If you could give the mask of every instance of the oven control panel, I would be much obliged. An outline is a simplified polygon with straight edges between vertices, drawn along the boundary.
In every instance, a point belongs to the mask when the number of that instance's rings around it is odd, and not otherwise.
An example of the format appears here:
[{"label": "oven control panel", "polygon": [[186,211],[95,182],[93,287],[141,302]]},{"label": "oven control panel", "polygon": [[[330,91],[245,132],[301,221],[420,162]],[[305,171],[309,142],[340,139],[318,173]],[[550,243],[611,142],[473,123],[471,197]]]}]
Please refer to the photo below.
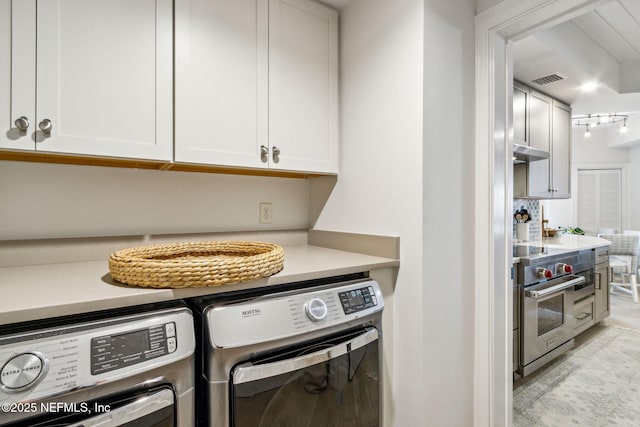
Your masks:
[{"label": "oven control panel", "polygon": [[175,322],[172,322],[153,326],[148,328],[112,335],[103,336],[91,339],[91,374],[95,375],[151,360],[175,352],[177,348],[176,327]]},{"label": "oven control panel", "polygon": [[210,343],[215,348],[232,348],[289,337],[350,322],[382,311],[385,306],[379,284],[373,280],[362,281],[338,283],[332,286],[324,286],[318,290],[308,289],[268,295],[235,303],[212,304],[204,310]]},{"label": "oven control panel", "polygon": [[72,390],[93,386],[97,383],[108,383],[164,366],[186,358],[195,351],[195,337],[192,312],[186,308],[180,307],[106,319],[90,322],[68,323],[51,329],[35,329],[31,332],[0,336],[0,404],[30,401],[60,395]]}]

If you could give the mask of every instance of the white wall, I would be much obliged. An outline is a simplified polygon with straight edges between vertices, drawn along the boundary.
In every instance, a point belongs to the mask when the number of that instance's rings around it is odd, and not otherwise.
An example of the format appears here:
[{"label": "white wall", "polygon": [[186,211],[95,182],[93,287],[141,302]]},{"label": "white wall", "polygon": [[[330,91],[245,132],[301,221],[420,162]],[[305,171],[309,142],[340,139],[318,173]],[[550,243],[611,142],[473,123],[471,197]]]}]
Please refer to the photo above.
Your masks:
[{"label": "white wall", "polygon": [[477,0],[477,9],[478,13],[482,12],[506,0]]},{"label": "white wall", "polygon": [[425,23],[424,90],[423,205],[424,239],[423,269],[424,285],[423,304],[424,308],[425,378],[426,389],[423,402],[429,426],[470,426],[473,422],[474,329],[473,312],[474,275],[473,270],[474,247],[472,237],[474,233],[473,224],[475,189],[474,157],[475,123],[475,2],[471,0],[425,0]]},{"label": "white wall", "polygon": [[[318,228],[399,235],[401,239],[401,264],[393,297],[393,329],[385,331],[385,345],[392,345],[392,420],[389,426],[424,426],[428,425],[469,426],[473,418],[473,288],[471,226],[470,212],[473,201],[473,139],[474,1],[418,0],[355,0],[343,12],[341,18],[341,120],[342,126],[341,173],[315,224]],[[311,195],[324,194],[333,183],[326,179],[312,180]]]},{"label": "white wall", "polygon": [[633,230],[640,230],[640,146],[637,146],[630,149],[630,164],[627,170],[626,188],[628,189],[626,199],[628,203],[628,207],[629,213],[627,225],[625,225],[625,228]]},{"label": "white wall", "polygon": [[[83,166],[0,161],[0,240],[19,239],[203,232],[290,229],[307,229],[309,220],[308,181],[301,179],[257,177]],[[273,224],[259,225],[259,205],[261,201],[273,202]]]}]

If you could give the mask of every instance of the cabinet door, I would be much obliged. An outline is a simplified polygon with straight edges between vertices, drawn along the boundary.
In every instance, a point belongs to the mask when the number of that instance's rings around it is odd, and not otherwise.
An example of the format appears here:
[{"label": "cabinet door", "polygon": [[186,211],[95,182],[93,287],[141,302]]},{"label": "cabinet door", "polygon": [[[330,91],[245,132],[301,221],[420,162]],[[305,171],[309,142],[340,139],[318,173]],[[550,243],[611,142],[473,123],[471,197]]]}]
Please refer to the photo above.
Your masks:
[{"label": "cabinet door", "polygon": [[[36,6],[35,0],[0,0],[0,148],[24,150],[35,150],[35,145],[31,131],[36,123],[35,110],[35,84],[36,20],[35,16]],[[15,123],[20,117],[23,125],[28,123],[29,127],[24,132],[17,128]]]},{"label": "cabinet door", "polygon": [[527,146],[529,145],[528,123],[529,119],[529,111],[528,104],[529,90],[524,86],[514,82],[513,89],[513,135],[514,143]]},{"label": "cabinet door", "polygon": [[554,100],[553,105],[552,132],[551,178],[551,186],[553,190],[553,198],[570,198],[571,154],[571,108],[559,102]]},{"label": "cabinet door", "polygon": [[595,322],[598,322],[609,316],[610,311],[609,290],[609,285],[610,281],[609,274],[609,264],[607,263],[596,264],[595,273]]},{"label": "cabinet door", "polygon": [[[551,147],[551,123],[552,99],[537,92],[530,91],[530,111],[529,115],[530,119],[530,146],[543,150],[550,151]],[[532,197],[547,198],[551,197],[550,186],[550,160],[546,159],[529,163],[529,194]]]},{"label": "cabinet door", "polygon": [[337,12],[318,4],[303,0],[271,0],[269,19],[269,141],[272,152],[270,157],[271,167],[286,170],[337,173],[338,152],[337,93],[337,55],[338,41]]},{"label": "cabinet door", "polygon": [[175,161],[184,162],[251,167],[268,167],[268,155],[261,156],[261,145],[268,149],[268,0],[177,0],[175,12],[176,44],[176,93],[175,118],[176,122]]},{"label": "cabinet door", "polygon": [[172,158],[173,111],[172,84],[172,0],[38,0],[37,5],[37,126],[42,126],[48,120],[51,125],[50,133],[38,130],[35,135],[38,150],[44,151],[120,157],[168,160]]}]

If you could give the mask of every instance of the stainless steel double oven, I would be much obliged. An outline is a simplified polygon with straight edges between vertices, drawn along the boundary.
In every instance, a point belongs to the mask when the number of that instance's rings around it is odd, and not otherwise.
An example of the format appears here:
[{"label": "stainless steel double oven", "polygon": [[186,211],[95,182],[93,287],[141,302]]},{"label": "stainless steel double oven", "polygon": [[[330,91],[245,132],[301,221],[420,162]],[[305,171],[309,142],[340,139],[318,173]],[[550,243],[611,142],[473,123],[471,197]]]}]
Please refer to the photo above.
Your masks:
[{"label": "stainless steel double oven", "polygon": [[593,250],[553,253],[553,249],[541,248],[536,253],[536,248],[529,248],[530,256],[522,256],[518,271],[520,318],[520,329],[521,333],[519,371],[520,375],[526,376],[572,347],[575,330],[574,302],[585,294],[593,292]]},{"label": "stainless steel double oven", "polygon": [[384,301],[377,282],[364,277],[352,280],[342,277],[322,282],[283,286],[251,295],[234,294],[194,299],[194,311],[199,318],[199,343],[203,344],[198,354],[199,375],[197,392],[199,425],[245,427],[289,426],[294,427],[333,426],[378,427],[381,423],[381,343],[382,339],[381,318]]}]

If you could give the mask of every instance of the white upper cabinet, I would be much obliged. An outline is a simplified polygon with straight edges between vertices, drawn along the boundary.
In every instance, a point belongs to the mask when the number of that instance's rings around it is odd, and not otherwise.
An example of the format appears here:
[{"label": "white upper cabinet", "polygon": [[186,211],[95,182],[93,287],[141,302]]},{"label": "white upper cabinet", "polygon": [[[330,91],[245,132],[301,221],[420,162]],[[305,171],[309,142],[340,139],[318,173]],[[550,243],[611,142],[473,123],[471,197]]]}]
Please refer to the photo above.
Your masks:
[{"label": "white upper cabinet", "polygon": [[[11,138],[3,139],[3,147],[62,153],[171,161],[173,140],[172,53],[172,0],[44,0],[36,1],[13,0],[13,40],[29,40],[29,46],[12,47],[9,53],[2,44],[2,56],[9,59],[14,75],[28,76],[36,96],[23,96],[27,82],[13,80],[10,85],[21,90],[12,93],[10,112],[11,135],[16,133],[16,120],[23,116],[28,117],[29,127],[23,134],[24,146]],[[29,31],[25,30],[24,23],[35,26]],[[6,122],[2,109],[3,130]],[[15,106],[29,104],[21,108]]]},{"label": "white upper cabinet", "polygon": [[324,173],[336,173],[338,144],[337,103],[337,12],[312,2],[295,0],[176,0],[176,13],[175,162]]},{"label": "white upper cabinet", "polygon": [[271,0],[269,18],[269,140],[271,151],[271,166],[287,170],[317,171],[337,173],[338,157],[338,109],[337,105],[338,85],[337,79],[338,17],[335,11],[311,2],[300,0]]},{"label": "white upper cabinet", "polygon": [[36,58],[35,54],[36,44],[36,0],[0,0],[0,148],[23,150],[35,150],[35,144],[31,131],[36,123],[35,110],[35,99],[36,81],[35,74]]},{"label": "white upper cabinet", "polygon": [[175,112],[176,128],[175,161],[182,162],[224,165],[228,166],[263,167],[268,165],[261,160],[260,147],[268,145],[267,123],[268,117],[268,52],[267,5],[264,1],[248,0],[177,0],[175,9],[176,65]]}]

